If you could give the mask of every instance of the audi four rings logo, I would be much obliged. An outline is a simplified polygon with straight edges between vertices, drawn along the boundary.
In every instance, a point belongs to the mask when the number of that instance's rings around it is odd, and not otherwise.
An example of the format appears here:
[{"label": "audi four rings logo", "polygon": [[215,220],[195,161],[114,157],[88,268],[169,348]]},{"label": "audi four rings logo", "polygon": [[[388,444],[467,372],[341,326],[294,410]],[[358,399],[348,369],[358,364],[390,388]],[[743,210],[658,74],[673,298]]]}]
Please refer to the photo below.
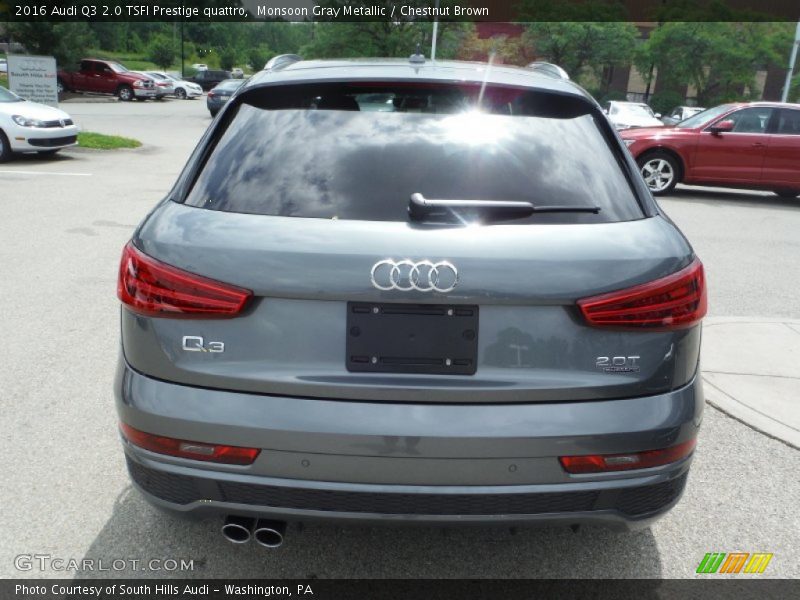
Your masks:
[{"label": "audi four rings logo", "polygon": [[452,291],[458,283],[458,272],[455,266],[447,261],[434,262],[427,260],[415,262],[407,259],[396,261],[392,259],[386,259],[378,262],[372,267],[370,274],[372,285],[379,290],[386,291],[390,290],[430,292],[434,291],[445,293]]}]

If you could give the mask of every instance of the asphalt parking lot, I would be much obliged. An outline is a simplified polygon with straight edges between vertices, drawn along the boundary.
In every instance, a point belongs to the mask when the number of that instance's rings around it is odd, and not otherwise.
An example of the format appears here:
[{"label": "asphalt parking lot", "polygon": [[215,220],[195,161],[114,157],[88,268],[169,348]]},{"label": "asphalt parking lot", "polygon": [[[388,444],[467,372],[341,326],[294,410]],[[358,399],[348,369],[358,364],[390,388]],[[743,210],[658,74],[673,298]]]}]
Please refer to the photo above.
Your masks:
[{"label": "asphalt parking lot", "polygon": [[[291,526],[284,547],[272,552],[256,545],[233,546],[219,535],[219,521],[187,522],[174,520],[152,509],[130,487],[117,434],[112,389],[118,342],[118,311],[114,285],[120,251],[136,224],[165,195],[210,120],[203,100],[137,103],[70,103],[62,105],[85,130],[136,137],[145,144],[141,149],[104,152],[73,149],[50,159],[22,158],[0,166],[0,403],[4,425],[0,458],[0,514],[6,534],[0,553],[0,577],[64,577],[73,572],[15,568],[17,555],[36,554],[66,559],[191,559],[195,569],[182,572],[116,570],[79,573],[83,576],[310,577],[692,577],[705,552],[772,552],[774,557],[764,576],[800,578],[797,541],[800,532],[798,451],[708,407],[687,492],[679,506],[648,530],[623,535],[598,529],[463,529],[338,527],[326,525]],[[660,202],[694,245],[707,268],[711,317],[800,317],[800,200],[781,200],[771,194],[684,188]]]}]

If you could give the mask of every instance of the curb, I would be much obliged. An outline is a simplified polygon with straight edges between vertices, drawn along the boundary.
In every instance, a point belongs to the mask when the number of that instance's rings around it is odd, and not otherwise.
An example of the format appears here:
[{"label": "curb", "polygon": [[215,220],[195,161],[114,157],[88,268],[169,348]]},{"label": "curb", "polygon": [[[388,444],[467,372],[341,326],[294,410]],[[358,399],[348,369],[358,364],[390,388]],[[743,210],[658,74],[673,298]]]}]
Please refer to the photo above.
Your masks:
[{"label": "curb", "polygon": [[[783,325],[800,336],[800,319],[743,317],[707,317],[704,323],[704,335],[703,352],[708,358],[706,362],[716,363],[719,371],[701,369],[705,397],[709,405],[760,433],[783,443],[794,449],[800,449],[800,431],[796,426],[795,402],[800,403],[800,377],[791,356],[798,351],[795,339],[791,334],[786,348],[780,347],[789,352],[776,362],[768,358],[776,348],[769,331],[758,331],[759,326]],[[708,343],[710,330],[722,325],[745,327],[741,332],[745,350],[730,352],[730,340],[726,340],[724,335],[716,340],[715,344]],[[752,368],[741,360],[754,358]],[[727,342],[727,346],[718,345]]]}]

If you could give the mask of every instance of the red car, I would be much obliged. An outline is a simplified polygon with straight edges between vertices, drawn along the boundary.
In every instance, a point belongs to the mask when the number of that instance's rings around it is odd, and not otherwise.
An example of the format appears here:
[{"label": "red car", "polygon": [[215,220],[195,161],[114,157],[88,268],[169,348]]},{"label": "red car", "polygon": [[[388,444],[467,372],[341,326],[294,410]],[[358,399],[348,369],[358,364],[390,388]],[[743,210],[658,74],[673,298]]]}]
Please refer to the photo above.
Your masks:
[{"label": "red car", "polygon": [[650,190],[656,195],[669,193],[677,183],[771,190],[782,197],[797,197],[800,193],[800,104],[769,102],[725,104],[706,110],[683,121],[672,127],[630,129],[619,132],[635,159]]}]

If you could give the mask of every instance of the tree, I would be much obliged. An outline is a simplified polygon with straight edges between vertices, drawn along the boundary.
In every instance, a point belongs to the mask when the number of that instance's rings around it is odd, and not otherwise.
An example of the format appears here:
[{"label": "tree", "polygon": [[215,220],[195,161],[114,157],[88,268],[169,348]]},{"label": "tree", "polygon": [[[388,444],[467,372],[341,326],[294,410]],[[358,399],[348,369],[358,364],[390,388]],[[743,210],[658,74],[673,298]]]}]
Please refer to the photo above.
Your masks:
[{"label": "tree", "polygon": [[177,53],[174,45],[172,39],[163,35],[160,35],[153,38],[148,47],[148,56],[150,60],[164,70],[167,70],[175,61]]},{"label": "tree", "polygon": [[601,78],[603,71],[609,67],[631,64],[635,50],[638,31],[631,23],[625,22],[583,21],[579,22],[537,22],[529,25],[525,37],[533,47],[537,55],[564,68],[573,78],[579,81]]},{"label": "tree", "polygon": [[692,85],[696,90],[698,104],[708,106],[731,100],[746,98],[745,90],[753,90],[756,71],[771,63],[779,63],[783,60],[779,48],[789,48],[791,44],[791,24],[779,23],[699,21],[686,22],[666,22],[656,28],[637,54],[636,63],[639,70],[648,79],[651,65],[657,68],[659,89],[675,89],[685,85]]},{"label": "tree", "polygon": [[10,37],[23,44],[27,52],[31,54],[50,55],[55,57],[58,65],[62,67],[70,67],[83,58],[87,48],[93,48],[97,41],[86,22],[70,23],[32,22],[16,22],[7,24],[7,31]]},{"label": "tree", "polygon": [[257,71],[263,69],[266,63],[275,53],[267,46],[262,44],[262,45],[255,46],[249,49],[247,53],[247,61],[251,69]]},{"label": "tree", "polygon": [[[407,57],[414,53],[418,43],[424,54],[428,55],[432,41],[433,19],[429,18],[402,17],[397,9],[394,20],[384,20],[376,21],[367,19],[351,22],[324,22],[314,23],[312,40],[301,48],[302,56],[310,58],[361,57]],[[440,22],[438,35],[437,54],[439,58],[455,58],[464,38],[472,31],[472,25],[468,23]],[[391,15],[394,4],[391,0],[319,0],[318,5],[340,8],[346,5],[367,8],[383,6],[387,15]],[[406,5],[427,6],[431,3],[422,0],[409,0]],[[442,7],[455,4],[457,0],[441,0]]]},{"label": "tree", "polygon": [[229,45],[223,48],[219,51],[220,67],[224,70],[231,70],[234,66],[238,58],[238,54],[235,48]]}]

